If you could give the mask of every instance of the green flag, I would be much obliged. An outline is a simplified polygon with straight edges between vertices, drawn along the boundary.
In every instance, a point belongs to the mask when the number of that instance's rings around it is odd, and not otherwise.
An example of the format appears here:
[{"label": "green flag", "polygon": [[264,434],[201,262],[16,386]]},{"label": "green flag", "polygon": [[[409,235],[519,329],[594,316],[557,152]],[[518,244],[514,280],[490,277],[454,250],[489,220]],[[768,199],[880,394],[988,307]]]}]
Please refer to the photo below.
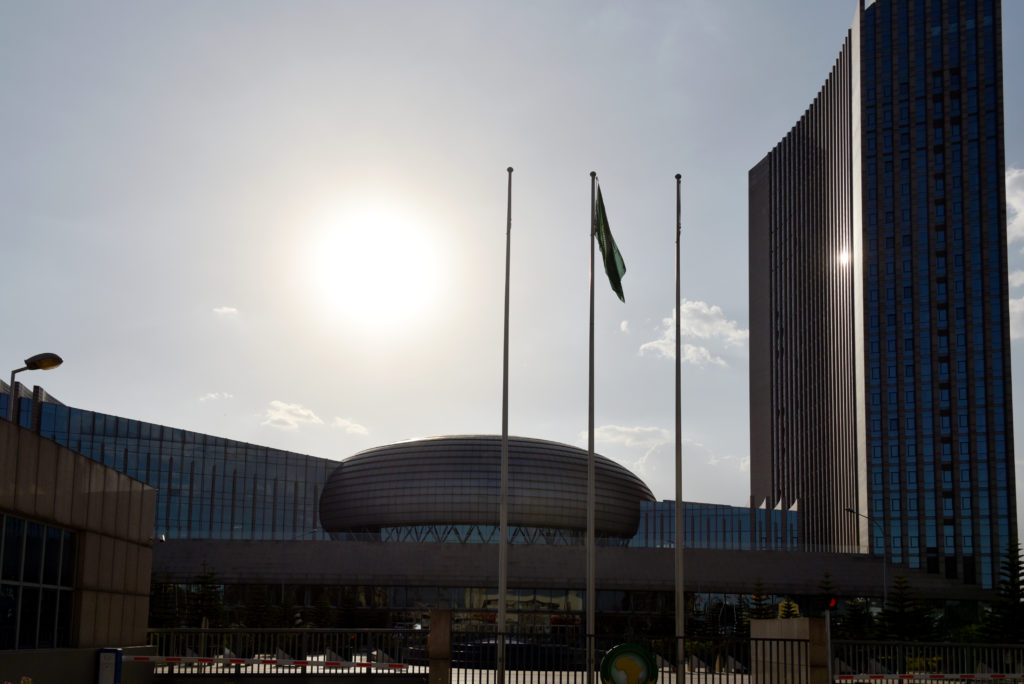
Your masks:
[{"label": "green flag", "polygon": [[597,238],[605,270],[612,288],[621,301],[625,302],[622,287],[621,280],[626,271],[625,264],[612,236],[608,222],[600,186],[597,190],[597,200],[595,234]]}]

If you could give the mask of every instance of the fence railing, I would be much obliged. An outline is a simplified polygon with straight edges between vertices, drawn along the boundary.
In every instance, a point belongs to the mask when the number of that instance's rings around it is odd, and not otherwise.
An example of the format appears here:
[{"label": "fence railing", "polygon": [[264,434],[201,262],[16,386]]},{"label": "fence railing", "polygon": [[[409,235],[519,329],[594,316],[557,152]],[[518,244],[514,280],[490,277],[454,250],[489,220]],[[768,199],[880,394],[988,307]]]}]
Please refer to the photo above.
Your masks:
[{"label": "fence railing", "polygon": [[300,672],[306,674],[337,674],[344,671],[386,670],[393,673],[413,673],[422,674],[427,672],[427,630],[396,629],[182,629],[149,630],[148,644],[157,648],[153,672],[203,673],[226,672],[241,674],[279,674],[283,672]]},{"label": "fence railing", "polygon": [[1024,645],[1004,644],[976,644],[854,641],[833,640],[831,651],[833,676],[839,679],[846,675],[897,675],[926,674],[1019,675],[1024,672]]},{"label": "fence railing", "polygon": [[[286,672],[333,675],[370,670],[423,676],[430,671],[427,644],[428,630],[400,629],[170,629],[149,631],[149,644],[157,649],[153,661],[155,674],[170,673],[281,674]],[[676,638],[638,635],[602,636],[594,638],[596,665],[607,651],[620,643],[634,643],[653,654],[660,683],[730,684],[744,682],[806,682],[810,658],[807,641],[783,639],[685,639],[681,674],[677,670],[678,644]],[[922,681],[940,676],[968,675],[975,679],[1020,678],[1024,672],[1024,645],[997,645],[833,640],[828,656],[834,681],[840,682],[861,676],[907,680],[912,675],[920,675]],[[586,635],[577,627],[504,635],[505,684],[584,684],[586,680]],[[450,684],[496,684],[497,646],[502,639],[494,633],[452,632],[451,637]]]},{"label": "fence railing", "polygon": [[[595,666],[599,666],[604,654],[619,644],[629,643],[641,646],[653,655],[660,683],[735,684],[757,681],[766,684],[805,682],[808,659],[807,643],[799,640],[734,638],[724,639],[686,639],[684,643],[683,676],[678,678],[677,638],[631,634],[615,636],[599,636],[595,638]],[[509,634],[505,636],[505,652],[506,684],[582,684],[586,682],[586,639],[581,630],[566,629],[540,634]],[[497,637],[494,633],[456,632],[452,634],[451,684],[496,684]]]},{"label": "fence railing", "polygon": [[[428,630],[394,629],[170,629],[149,631],[149,643],[158,651],[152,659],[155,674],[280,674],[292,672],[308,675],[334,675],[371,670],[396,674],[426,674],[429,670],[427,643]],[[634,643],[652,652],[661,683],[681,682],[730,684],[757,680],[764,683],[801,681],[801,664],[806,664],[807,652],[804,642],[772,639],[687,639],[684,646],[683,677],[677,677],[677,640],[673,637],[628,635],[595,637],[596,666],[607,651],[622,643]],[[506,684],[584,684],[586,680],[586,638],[581,629],[565,629],[504,635]],[[497,646],[501,638],[494,633],[452,632],[450,684],[496,684]],[[789,663],[784,670],[778,662]]]}]

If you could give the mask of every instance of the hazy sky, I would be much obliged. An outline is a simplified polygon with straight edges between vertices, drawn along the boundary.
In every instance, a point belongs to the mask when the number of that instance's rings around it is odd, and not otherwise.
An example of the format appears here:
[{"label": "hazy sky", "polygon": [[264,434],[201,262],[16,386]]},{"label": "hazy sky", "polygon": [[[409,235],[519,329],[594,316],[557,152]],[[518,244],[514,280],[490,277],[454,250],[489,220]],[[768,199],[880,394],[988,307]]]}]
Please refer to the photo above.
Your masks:
[{"label": "hazy sky", "polygon": [[[628,269],[623,305],[600,274],[597,291],[597,449],[638,472],[660,499],[673,497],[673,363],[665,329],[674,308],[675,173],[683,173],[684,496],[691,501],[748,503],[747,173],[795,123],[827,77],[854,15],[854,0],[752,0],[445,2],[352,1],[68,2],[0,0],[0,189],[6,289],[0,356],[12,368],[37,351],[57,351],[67,363],[53,372],[22,373],[20,381],[42,385],[66,404],[339,460],[374,445],[434,434],[500,432],[503,279],[506,217],[506,167],[513,166],[510,433],[586,445],[590,170],[599,173],[609,218]],[[1024,114],[1024,1],[1004,2],[1006,157],[1011,188],[1011,281],[1015,370],[1024,363],[1024,217]],[[1018,459],[1024,458],[1024,383],[1015,389]]]}]

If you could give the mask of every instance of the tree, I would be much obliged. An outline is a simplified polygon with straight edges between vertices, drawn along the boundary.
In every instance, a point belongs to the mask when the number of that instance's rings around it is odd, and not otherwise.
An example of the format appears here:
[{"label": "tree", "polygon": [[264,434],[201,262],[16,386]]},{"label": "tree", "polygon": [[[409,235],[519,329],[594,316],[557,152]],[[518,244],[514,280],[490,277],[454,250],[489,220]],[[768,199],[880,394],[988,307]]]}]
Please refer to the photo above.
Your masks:
[{"label": "tree", "polygon": [[875,619],[871,612],[869,600],[864,598],[855,598],[844,602],[844,610],[836,617],[835,630],[837,638],[852,640],[868,640],[875,638],[876,626]]},{"label": "tree", "polygon": [[191,584],[189,600],[189,625],[196,627],[222,627],[224,610],[223,603],[223,586],[219,583],[217,573],[210,569],[205,560],[201,563],[202,572],[194,578]]},{"label": "tree", "polygon": [[295,605],[295,594],[290,590],[283,591],[281,602],[272,608],[271,613],[271,626],[275,627],[286,628],[297,627],[302,625],[301,612]]},{"label": "tree", "polygon": [[[166,581],[152,583],[149,610],[149,626],[153,628],[174,628],[182,626],[182,616],[178,610],[180,589],[179,585]],[[180,604],[184,606],[184,601]]]},{"label": "tree", "polygon": [[997,597],[984,621],[983,632],[987,641],[997,643],[1024,643],[1024,588],[1024,560],[1021,555],[1021,548],[1017,539],[1011,539],[1008,550],[1000,565],[1000,580]]},{"label": "tree", "polygon": [[794,601],[785,597],[778,607],[778,619],[786,619],[797,618],[801,616],[798,604]]},{"label": "tree", "polygon": [[774,604],[762,580],[759,577],[755,582],[753,589],[753,595],[749,607],[749,617],[753,619],[771,619],[777,616]]},{"label": "tree", "polygon": [[256,584],[248,587],[245,592],[245,605],[242,611],[242,618],[245,626],[251,628],[262,628],[271,626],[272,607],[269,593],[265,584]]},{"label": "tree", "polygon": [[313,627],[326,628],[334,626],[335,619],[334,614],[335,612],[330,602],[330,597],[325,587],[318,596],[314,603],[310,618]]},{"label": "tree", "polygon": [[825,572],[818,586],[819,593],[814,603],[813,610],[816,614],[824,615],[826,611],[835,610],[838,606],[837,595],[837,591],[829,572]]},{"label": "tree", "polygon": [[922,641],[930,638],[933,630],[934,621],[926,608],[917,600],[907,579],[903,576],[897,575],[889,592],[888,601],[880,616],[880,626],[883,636],[889,639]]}]

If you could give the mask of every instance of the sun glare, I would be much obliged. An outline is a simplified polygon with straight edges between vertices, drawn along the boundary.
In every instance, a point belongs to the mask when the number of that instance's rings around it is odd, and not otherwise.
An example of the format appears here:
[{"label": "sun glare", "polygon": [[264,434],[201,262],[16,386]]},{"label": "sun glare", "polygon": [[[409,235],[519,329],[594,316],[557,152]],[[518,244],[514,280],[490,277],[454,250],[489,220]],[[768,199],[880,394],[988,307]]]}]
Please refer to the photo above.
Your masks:
[{"label": "sun glare", "polygon": [[389,207],[376,208],[340,214],[325,221],[312,245],[311,266],[312,284],[317,290],[323,311],[333,317],[349,332],[381,333],[419,323],[437,312],[444,271],[435,228],[424,219]]}]

